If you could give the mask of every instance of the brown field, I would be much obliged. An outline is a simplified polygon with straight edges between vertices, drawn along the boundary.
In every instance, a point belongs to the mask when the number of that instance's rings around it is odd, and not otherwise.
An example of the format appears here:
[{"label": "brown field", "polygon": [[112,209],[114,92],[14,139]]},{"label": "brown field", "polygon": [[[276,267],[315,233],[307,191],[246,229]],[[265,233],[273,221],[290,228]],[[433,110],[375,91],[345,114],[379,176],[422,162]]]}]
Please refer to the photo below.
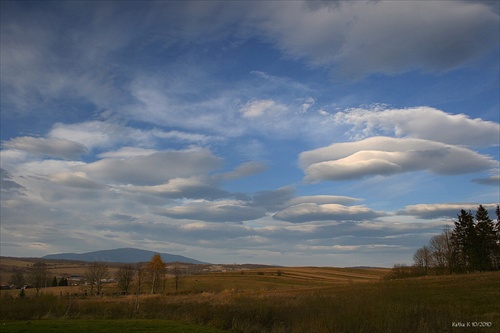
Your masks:
[{"label": "brown field", "polygon": [[[379,280],[388,273],[389,269],[379,268],[342,268],[320,267],[277,267],[263,266],[257,269],[249,269],[244,265],[240,266],[234,265],[212,265],[225,272],[205,273],[200,273],[182,276],[178,288],[177,295],[208,293],[219,293],[224,292],[253,294],[267,292],[312,290],[355,283],[375,281]],[[75,274],[83,275],[88,264],[90,263],[65,261],[43,260],[47,265],[50,281],[54,275],[59,279],[64,276]],[[2,281],[8,281],[14,272],[20,269],[26,274],[36,260],[30,259],[7,258],[3,257],[0,260],[0,274]],[[89,287],[83,285],[79,286],[57,287],[44,288],[42,292],[56,295],[79,294],[83,293]],[[173,275],[166,275],[165,294],[175,294],[175,288]],[[111,295],[119,293],[116,283],[111,283],[103,286],[104,294]],[[120,264],[109,264],[110,277],[114,277]],[[200,265],[203,269],[194,270],[193,265],[188,265],[184,270],[195,271],[210,270],[204,265]],[[3,289],[2,293],[14,295],[20,291]],[[33,294],[35,290],[27,289],[27,295]]]},{"label": "brown field", "polygon": [[[121,296],[115,282],[103,286],[103,296],[84,296],[86,286],[54,287],[42,289],[42,296],[36,297],[34,289],[27,289],[25,299],[19,299],[19,290],[2,290],[0,296],[0,320],[61,320],[65,322],[90,319],[105,322],[116,319],[133,321],[156,320],[170,320],[237,332],[458,332],[498,332],[500,328],[500,272],[487,272],[461,275],[431,276],[393,280],[384,279],[390,269],[373,268],[285,267],[216,265],[225,272],[212,272],[215,268],[206,266],[200,267],[185,266],[186,271],[207,272],[182,276],[176,293],[173,276],[168,276],[161,294],[152,295],[147,293],[148,287],[144,285],[140,295]],[[51,262],[51,272],[75,273],[85,269],[86,263]],[[2,268],[8,267],[3,263],[25,267],[26,261],[2,260]],[[452,326],[457,323],[484,325],[468,329]]]}]

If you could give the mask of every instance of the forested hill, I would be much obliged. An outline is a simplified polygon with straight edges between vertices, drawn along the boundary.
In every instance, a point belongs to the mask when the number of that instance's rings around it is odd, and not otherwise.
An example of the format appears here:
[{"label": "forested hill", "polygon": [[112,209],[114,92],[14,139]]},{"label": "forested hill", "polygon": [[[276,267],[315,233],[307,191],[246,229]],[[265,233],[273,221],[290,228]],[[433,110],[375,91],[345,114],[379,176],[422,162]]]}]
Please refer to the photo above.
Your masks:
[{"label": "forested hill", "polygon": [[[69,253],[53,254],[42,257],[44,259],[53,259],[74,260],[87,261],[91,262],[95,261],[104,262],[112,262],[129,263],[146,262],[150,261],[152,256],[158,252],[132,248],[118,248],[120,249],[104,250],[79,254],[75,253]],[[180,262],[196,264],[205,264],[207,263],[190,258],[178,255],[163,253],[160,254],[164,262]]]}]

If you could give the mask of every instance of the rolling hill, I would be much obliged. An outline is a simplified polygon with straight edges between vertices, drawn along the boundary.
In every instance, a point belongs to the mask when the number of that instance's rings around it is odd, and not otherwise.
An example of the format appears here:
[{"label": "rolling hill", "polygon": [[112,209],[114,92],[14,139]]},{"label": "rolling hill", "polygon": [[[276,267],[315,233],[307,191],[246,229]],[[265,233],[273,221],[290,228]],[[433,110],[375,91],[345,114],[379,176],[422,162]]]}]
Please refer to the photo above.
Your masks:
[{"label": "rolling hill", "polygon": [[[67,260],[92,261],[109,262],[130,263],[145,262],[149,261],[156,252],[146,250],[131,248],[118,248],[120,249],[103,250],[84,253],[79,254],[75,253],[64,253],[47,255],[41,258],[46,259],[58,259]],[[165,262],[180,262],[196,264],[207,264],[207,263],[183,256],[165,253],[159,253]]]}]

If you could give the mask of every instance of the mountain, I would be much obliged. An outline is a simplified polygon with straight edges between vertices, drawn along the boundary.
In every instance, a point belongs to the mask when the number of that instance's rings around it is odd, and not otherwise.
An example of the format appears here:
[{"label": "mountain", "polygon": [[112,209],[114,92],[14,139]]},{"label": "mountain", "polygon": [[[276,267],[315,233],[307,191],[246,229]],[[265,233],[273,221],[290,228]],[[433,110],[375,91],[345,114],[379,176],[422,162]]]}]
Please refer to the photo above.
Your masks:
[{"label": "mountain", "polygon": [[[118,248],[120,249],[104,250],[79,254],[75,253],[69,253],[53,254],[42,257],[44,259],[54,259],[71,260],[88,261],[113,262],[128,263],[147,262],[151,260],[152,256],[158,252],[151,251],[132,248]],[[207,263],[183,256],[164,253],[159,253],[165,262],[180,262],[196,264],[207,264]]]}]

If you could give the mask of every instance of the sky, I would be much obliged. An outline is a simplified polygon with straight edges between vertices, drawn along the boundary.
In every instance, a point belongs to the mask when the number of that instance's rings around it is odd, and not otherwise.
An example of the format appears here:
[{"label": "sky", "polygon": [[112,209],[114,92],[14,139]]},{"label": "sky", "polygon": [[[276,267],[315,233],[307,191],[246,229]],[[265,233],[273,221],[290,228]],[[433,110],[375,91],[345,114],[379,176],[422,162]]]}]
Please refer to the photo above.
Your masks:
[{"label": "sky", "polygon": [[127,247],[177,254],[212,263],[254,263],[297,266],[391,266],[397,263],[411,264],[413,253],[455,220],[461,208],[474,211],[482,203],[494,218],[494,208],[500,200],[499,2],[495,1],[182,1],[155,2],[1,1],[1,227],[1,256],[35,257],[62,252],[82,252]]}]

